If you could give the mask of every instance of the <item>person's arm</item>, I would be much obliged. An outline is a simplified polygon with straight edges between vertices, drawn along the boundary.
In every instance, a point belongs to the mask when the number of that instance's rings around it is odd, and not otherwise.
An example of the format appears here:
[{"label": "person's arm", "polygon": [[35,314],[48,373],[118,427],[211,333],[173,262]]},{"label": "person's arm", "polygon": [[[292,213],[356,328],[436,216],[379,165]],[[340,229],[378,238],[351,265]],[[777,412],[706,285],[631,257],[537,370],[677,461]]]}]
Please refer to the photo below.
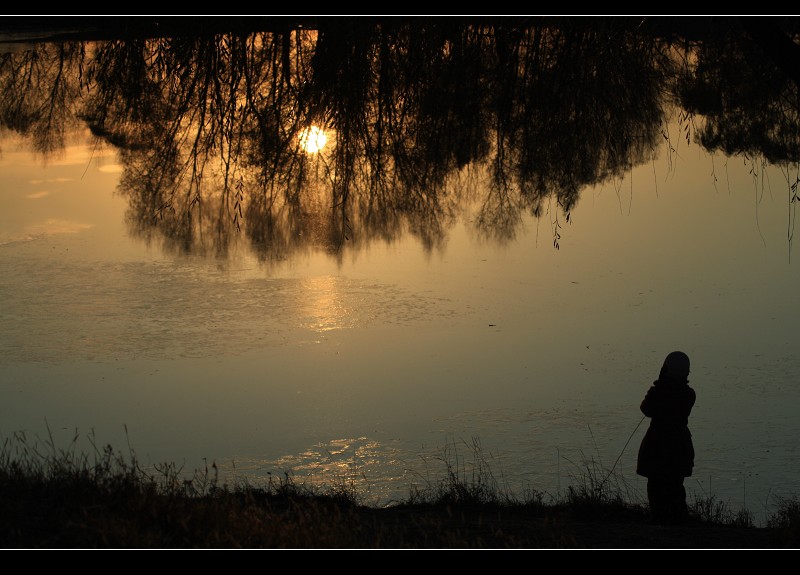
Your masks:
[{"label": "person's arm", "polygon": [[640,405],[640,409],[643,414],[648,417],[652,417],[655,410],[655,405],[654,397],[655,393],[654,391],[656,386],[652,386],[647,392],[645,397]]}]

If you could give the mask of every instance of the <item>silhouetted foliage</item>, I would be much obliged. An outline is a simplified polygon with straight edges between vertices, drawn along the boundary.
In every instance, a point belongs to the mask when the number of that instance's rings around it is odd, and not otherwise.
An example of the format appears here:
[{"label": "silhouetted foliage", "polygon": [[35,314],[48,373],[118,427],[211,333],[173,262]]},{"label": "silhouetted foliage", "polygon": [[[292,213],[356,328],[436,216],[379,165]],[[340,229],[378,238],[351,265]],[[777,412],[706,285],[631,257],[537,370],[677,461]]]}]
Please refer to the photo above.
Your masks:
[{"label": "silhouetted foliage", "polygon": [[721,150],[728,155],[762,156],[771,163],[797,162],[800,158],[800,95],[796,78],[789,75],[772,59],[766,56],[761,46],[738,28],[729,27],[719,32],[713,42],[703,41],[692,50],[693,63],[684,69],[679,81],[681,101],[686,110],[704,116],[705,122],[698,134],[699,142],[708,150]]},{"label": "silhouetted foliage", "polygon": [[[736,19],[578,18],[329,18],[302,22],[283,19],[202,21],[193,34],[179,21],[142,21],[138,34],[129,22],[122,39],[51,42],[0,56],[0,117],[4,126],[29,137],[37,150],[48,155],[63,146],[64,134],[84,123],[94,136],[118,149],[124,169],[119,189],[128,199],[131,232],[181,251],[224,254],[242,233],[264,260],[283,259],[300,250],[323,248],[340,255],[342,245],[356,247],[413,232],[430,250],[443,243],[451,226],[467,212],[479,233],[502,241],[514,237],[523,215],[548,216],[557,248],[561,217],[567,220],[585,188],[620,176],[656,155],[666,123],[677,113],[695,123],[700,143],[710,150],[764,157],[769,162],[798,162],[800,149],[798,130],[798,87],[789,61],[756,30]],[[300,136],[313,125],[325,130],[329,143],[316,153],[304,150]],[[792,18],[788,26],[770,19],[785,41],[797,32]]]}]

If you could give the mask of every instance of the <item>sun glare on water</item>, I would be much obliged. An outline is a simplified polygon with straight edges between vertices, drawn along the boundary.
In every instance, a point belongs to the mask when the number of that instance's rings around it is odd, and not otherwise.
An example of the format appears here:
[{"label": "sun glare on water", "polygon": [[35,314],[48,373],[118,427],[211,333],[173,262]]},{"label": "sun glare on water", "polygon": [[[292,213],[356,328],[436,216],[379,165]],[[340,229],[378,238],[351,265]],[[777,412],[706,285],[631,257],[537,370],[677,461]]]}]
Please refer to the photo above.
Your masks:
[{"label": "sun glare on water", "polygon": [[312,125],[301,132],[299,136],[300,144],[305,151],[309,153],[315,153],[320,151],[325,145],[327,141],[327,136],[321,128]]}]

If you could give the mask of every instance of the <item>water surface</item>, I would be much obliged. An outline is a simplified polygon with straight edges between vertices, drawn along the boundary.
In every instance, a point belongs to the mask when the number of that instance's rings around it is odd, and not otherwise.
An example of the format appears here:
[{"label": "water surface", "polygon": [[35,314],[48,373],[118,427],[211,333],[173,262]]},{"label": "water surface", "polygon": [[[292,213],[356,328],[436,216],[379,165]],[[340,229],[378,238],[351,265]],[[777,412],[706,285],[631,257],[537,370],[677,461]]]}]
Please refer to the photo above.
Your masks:
[{"label": "water surface", "polygon": [[680,348],[692,357],[691,381],[699,397],[690,421],[698,456],[689,492],[752,508],[758,515],[774,495],[797,493],[798,365],[794,332],[800,318],[796,302],[800,273],[790,257],[788,188],[779,170],[770,168],[755,181],[748,165],[687,147],[677,162],[658,161],[635,169],[621,181],[587,190],[562,231],[559,248],[554,248],[546,220],[527,219],[523,234],[505,246],[477,240],[464,223],[456,226],[443,249],[429,251],[413,237],[332,258],[323,251],[267,267],[245,249],[227,259],[174,255],[129,235],[125,225],[125,200],[114,193],[119,172],[113,151],[96,152],[89,137],[69,148],[61,160],[44,162],[9,139],[3,140],[0,244],[0,364],[0,430],[5,438],[19,432],[67,447],[74,436],[134,452],[145,463],[175,462],[189,470],[216,463],[225,480],[242,475],[256,482],[287,471],[306,481],[351,482],[366,493],[366,502],[380,504],[442,479],[448,463],[470,475],[479,463],[502,485],[519,494],[530,488],[556,495],[589,477],[609,478],[642,495],[645,481],[634,474],[635,452],[647,425],[637,408],[667,352]]}]

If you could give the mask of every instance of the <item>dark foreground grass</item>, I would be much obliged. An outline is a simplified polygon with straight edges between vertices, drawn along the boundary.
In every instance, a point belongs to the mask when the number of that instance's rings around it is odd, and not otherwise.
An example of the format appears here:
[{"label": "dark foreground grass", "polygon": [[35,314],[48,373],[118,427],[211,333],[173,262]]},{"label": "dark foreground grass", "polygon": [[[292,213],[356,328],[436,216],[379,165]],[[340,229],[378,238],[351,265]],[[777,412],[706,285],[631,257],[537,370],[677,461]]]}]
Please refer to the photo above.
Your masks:
[{"label": "dark foreground grass", "polygon": [[680,526],[650,525],[646,504],[627,501],[624,489],[590,466],[578,485],[569,487],[562,500],[546,503],[542,494],[533,490],[518,498],[498,489],[490,471],[480,459],[467,467],[458,457],[448,462],[443,480],[410,493],[408,500],[383,508],[361,505],[359,495],[345,483],[324,489],[297,483],[290,474],[272,478],[264,485],[219,485],[215,465],[187,476],[171,464],[143,470],[132,453],[126,457],[109,446],[81,455],[73,449],[60,450],[46,443],[43,450],[29,445],[22,436],[4,441],[0,457],[0,547],[7,549],[233,549],[350,549],[507,549],[518,548],[543,549],[584,548],[607,549],[651,548],[762,549],[797,547],[800,504],[797,499],[781,501],[765,528],[754,527],[746,510],[733,513],[712,498],[692,503],[690,523]]}]

